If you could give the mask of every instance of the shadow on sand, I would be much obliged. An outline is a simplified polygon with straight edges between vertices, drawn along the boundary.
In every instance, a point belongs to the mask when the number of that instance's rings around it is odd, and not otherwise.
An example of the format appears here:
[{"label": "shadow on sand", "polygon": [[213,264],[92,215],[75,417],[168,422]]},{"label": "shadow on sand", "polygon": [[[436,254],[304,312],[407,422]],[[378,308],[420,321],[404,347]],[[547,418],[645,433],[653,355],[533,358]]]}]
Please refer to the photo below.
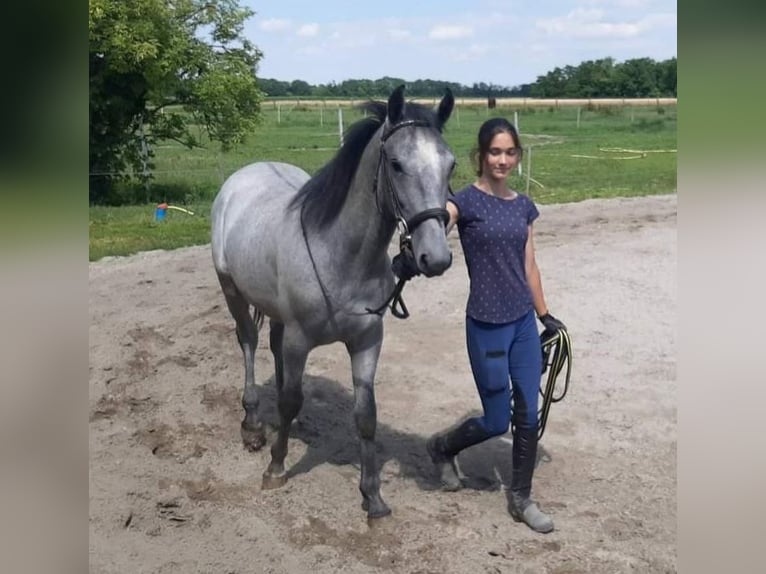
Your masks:
[{"label": "shadow on sand", "polygon": [[[308,449],[299,461],[287,469],[288,478],[310,472],[313,468],[326,462],[335,465],[351,465],[359,469],[359,439],[353,416],[354,392],[337,382],[324,377],[304,375],[303,387],[304,403],[298,418],[293,422],[290,436],[304,442]],[[421,490],[438,490],[440,486],[436,471],[427,453],[425,444],[427,437],[400,431],[378,421],[376,436],[379,469],[392,460],[396,462],[397,477],[414,480]],[[462,451],[458,457],[464,489],[495,491],[510,485],[512,468],[512,445],[510,432],[500,437],[496,437]],[[269,444],[273,441],[273,436],[279,420],[276,405],[276,389],[273,376],[260,386],[262,420],[271,428]],[[537,462],[550,460],[550,455],[540,445]],[[480,413],[467,411],[458,421],[444,421],[444,427]]]}]

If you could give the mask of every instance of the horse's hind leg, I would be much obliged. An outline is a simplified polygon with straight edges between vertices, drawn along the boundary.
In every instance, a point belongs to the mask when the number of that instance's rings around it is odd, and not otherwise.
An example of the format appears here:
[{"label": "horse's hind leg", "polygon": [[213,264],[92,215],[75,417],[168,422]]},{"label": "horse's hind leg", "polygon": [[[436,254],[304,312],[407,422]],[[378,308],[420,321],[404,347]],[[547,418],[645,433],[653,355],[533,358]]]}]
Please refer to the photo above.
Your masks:
[{"label": "horse's hind leg", "polygon": [[291,424],[300,411],[303,403],[302,379],[308,353],[310,349],[308,342],[299,330],[287,328],[281,324],[272,324],[273,333],[271,343],[276,365],[277,399],[280,422],[278,434],[271,448],[271,462],[263,475],[262,488],[267,489],[283,486],[287,479],[284,463],[288,448],[288,441]]},{"label": "horse's hind leg", "polygon": [[284,331],[284,324],[271,320],[270,323],[270,349],[273,356],[275,368],[275,379],[278,392],[281,392],[283,384],[283,368],[282,347],[282,343]]},{"label": "horse's hind leg", "polygon": [[363,497],[362,508],[368,511],[368,519],[380,518],[388,515],[391,511],[382,498],[380,491],[380,478],[376,460],[375,438],[377,418],[374,391],[374,379],[382,343],[382,324],[377,323],[362,339],[346,346],[351,357],[354,392],[354,417],[360,437],[361,465],[361,478],[359,487]]},{"label": "horse's hind leg", "polygon": [[255,383],[254,362],[254,355],[258,342],[258,335],[262,322],[262,315],[256,310],[252,316],[250,312],[250,307],[248,303],[236,287],[230,277],[219,274],[219,278],[226,301],[231,314],[235,320],[237,337],[243,353],[245,368],[245,380],[242,404],[246,414],[241,424],[241,434],[244,446],[250,450],[256,451],[263,447],[266,441],[263,425],[258,416],[259,398]]}]

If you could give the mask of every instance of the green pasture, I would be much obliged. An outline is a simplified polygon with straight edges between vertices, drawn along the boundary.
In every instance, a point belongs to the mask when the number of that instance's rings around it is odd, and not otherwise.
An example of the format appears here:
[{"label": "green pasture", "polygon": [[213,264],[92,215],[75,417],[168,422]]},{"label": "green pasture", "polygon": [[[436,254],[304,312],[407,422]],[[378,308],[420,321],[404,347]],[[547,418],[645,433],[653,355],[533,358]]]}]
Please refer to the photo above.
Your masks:
[{"label": "green pasture", "polygon": [[[522,142],[527,151],[523,162],[521,175],[513,175],[512,187],[528,194],[538,203],[565,203],[591,198],[622,197],[676,192],[676,152],[677,131],[675,107],[581,109],[573,108],[488,109],[481,107],[460,107],[455,110],[445,130],[445,138],[457,157],[458,167],[451,183],[455,191],[474,180],[471,153],[480,124],[491,115],[500,115],[514,121],[514,110],[518,112]],[[338,107],[328,102],[325,108],[291,105],[268,102],[263,104],[263,118],[259,127],[244,144],[223,154],[215,143],[204,149],[187,149],[172,141],[155,147],[153,178],[147,187],[137,183],[122,185],[118,198],[131,205],[90,207],[90,261],[109,255],[125,255],[149,249],[168,249],[209,242],[209,205],[226,177],[248,163],[264,160],[289,162],[313,173],[331,158],[339,145]],[[154,222],[154,206],[162,200],[195,211],[193,216],[170,210],[164,222]],[[362,116],[362,112],[351,108],[342,108],[344,128]]]}]

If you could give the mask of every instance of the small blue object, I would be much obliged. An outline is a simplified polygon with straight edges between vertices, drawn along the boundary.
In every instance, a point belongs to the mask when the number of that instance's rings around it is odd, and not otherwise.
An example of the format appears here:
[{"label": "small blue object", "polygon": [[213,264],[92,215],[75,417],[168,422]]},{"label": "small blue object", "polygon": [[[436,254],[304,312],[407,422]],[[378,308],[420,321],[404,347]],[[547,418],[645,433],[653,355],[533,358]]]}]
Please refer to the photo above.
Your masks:
[{"label": "small blue object", "polygon": [[161,204],[156,207],[155,212],[155,220],[158,221],[163,221],[165,218],[167,210],[167,205],[165,204]]}]

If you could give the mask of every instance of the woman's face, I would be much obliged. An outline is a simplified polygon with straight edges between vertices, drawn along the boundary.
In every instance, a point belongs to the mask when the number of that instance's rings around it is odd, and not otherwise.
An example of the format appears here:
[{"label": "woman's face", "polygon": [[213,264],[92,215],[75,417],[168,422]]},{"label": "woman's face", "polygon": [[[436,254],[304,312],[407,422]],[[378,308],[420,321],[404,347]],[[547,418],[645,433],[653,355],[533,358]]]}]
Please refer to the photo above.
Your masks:
[{"label": "woman's face", "polygon": [[521,158],[521,150],[515,146],[514,140],[510,134],[506,132],[502,132],[495,135],[491,141],[489,148],[483,159],[482,170],[482,175],[490,179],[499,180],[505,180],[517,166]]}]

